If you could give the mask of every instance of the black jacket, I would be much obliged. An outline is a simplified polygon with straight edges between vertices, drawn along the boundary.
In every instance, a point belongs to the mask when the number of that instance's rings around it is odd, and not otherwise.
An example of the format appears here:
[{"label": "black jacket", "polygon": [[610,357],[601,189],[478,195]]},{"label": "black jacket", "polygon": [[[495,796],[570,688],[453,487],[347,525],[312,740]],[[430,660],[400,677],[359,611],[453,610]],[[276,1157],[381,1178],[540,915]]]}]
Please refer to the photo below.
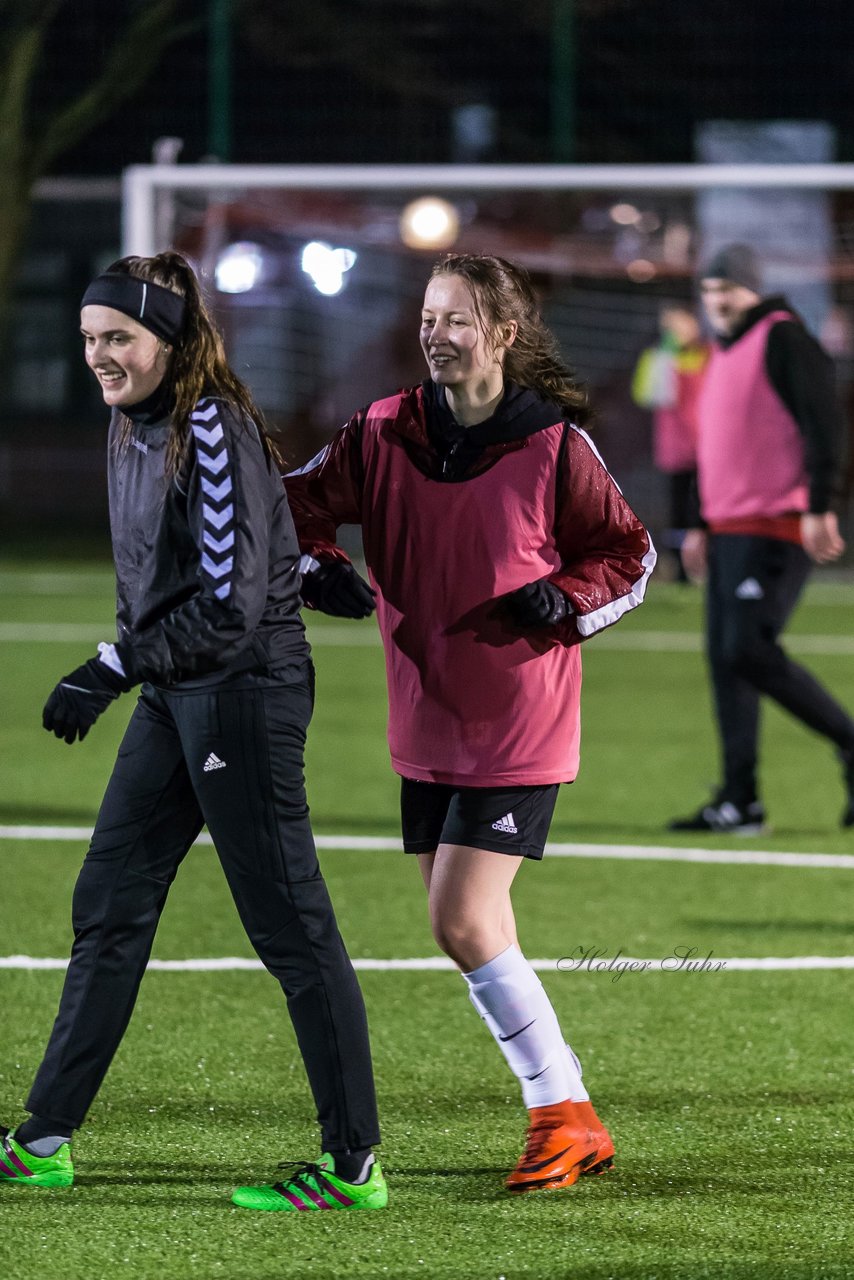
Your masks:
[{"label": "black jacket", "polygon": [[117,649],[128,676],[162,685],[212,683],[246,670],[268,671],[309,655],[299,611],[299,548],[279,475],[253,423],[243,421],[222,399],[202,398],[193,413],[190,450],[176,478],[165,476],[165,459],[171,421],[154,395],[150,400],[130,409],[131,433],[122,432],[123,414],[114,409],[109,438],[109,505],[117,585]]}]

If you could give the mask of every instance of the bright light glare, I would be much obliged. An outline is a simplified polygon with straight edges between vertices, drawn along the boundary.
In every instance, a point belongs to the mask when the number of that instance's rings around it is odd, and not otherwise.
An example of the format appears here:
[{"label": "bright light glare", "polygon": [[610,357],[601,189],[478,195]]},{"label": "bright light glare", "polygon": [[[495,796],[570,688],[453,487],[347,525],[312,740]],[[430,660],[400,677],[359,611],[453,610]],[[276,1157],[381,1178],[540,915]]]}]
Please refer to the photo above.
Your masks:
[{"label": "bright light glare", "polygon": [[641,216],[639,210],[631,204],[627,203],[617,203],[610,210],[610,216],[613,221],[619,225],[628,226],[636,223]]},{"label": "bright light glare", "polygon": [[411,201],[403,210],[400,221],[400,232],[403,242],[410,248],[442,249],[450,247],[456,239],[459,231],[459,215],[453,204],[441,198],[428,196]]},{"label": "bright light glare", "polygon": [[354,251],[344,248],[334,248],[323,242],[309,242],[304,248],[301,257],[302,270],[309,275],[318,291],[325,296],[336,296],[344,287],[344,275],[353,267],[358,257]]},{"label": "bright light glare", "polygon": [[627,264],[626,271],[631,280],[637,283],[645,283],[651,280],[656,274],[656,267],[651,261],[644,259],[636,259]]},{"label": "bright light glare", "polygon": [[215,274],[216,288],[222,292],[232,294],[248,292],[259,282],[263,265],[263,255],[259,246],[249,242],[239,242],[227,246],[220,255],[216,263]]}]

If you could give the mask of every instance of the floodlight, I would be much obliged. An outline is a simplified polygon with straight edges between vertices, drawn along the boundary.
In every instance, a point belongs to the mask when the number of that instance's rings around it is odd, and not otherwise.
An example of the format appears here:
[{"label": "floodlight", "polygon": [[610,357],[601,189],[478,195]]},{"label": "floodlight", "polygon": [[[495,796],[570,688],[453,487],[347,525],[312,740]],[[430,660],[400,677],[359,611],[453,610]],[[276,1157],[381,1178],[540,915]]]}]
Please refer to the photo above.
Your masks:
[{"label": "floodlight", "polygon": [[335,248],[323,242],[314,241],[305,245],[301,257],[301,269],[309,275],[318,291],[325,296],[334,296],[341,292],[345,283],[344,276],[353,266],[358,258],[356,252],[346,248]]},{"label": "floodlight", "polygon": [[219,256],[215,268],[215,280],[217,289],[221,292],[232,294],[248,292],[259,282],[263,266],[263,254],[259,245],[249,242],[237,242],[226,247]]},{"label": "floodlight", "polygon": [[456,240],[459,230],[459,215],[454,205],[441,197],[427,196],[415,200],[406,205],[400,217],[400,237],[408,247],[419,249],[448,249]]}]

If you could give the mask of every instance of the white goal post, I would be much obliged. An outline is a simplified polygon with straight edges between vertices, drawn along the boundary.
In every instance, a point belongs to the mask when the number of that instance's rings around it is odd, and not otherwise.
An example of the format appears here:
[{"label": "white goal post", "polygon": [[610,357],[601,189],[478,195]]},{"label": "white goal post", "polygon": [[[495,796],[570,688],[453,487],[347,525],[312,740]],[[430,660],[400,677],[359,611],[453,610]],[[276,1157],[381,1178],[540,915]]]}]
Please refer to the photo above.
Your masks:
[{"label": "white goal post", "polygon": [[854,164],[506,165],[158,165],[133,165],[123,172],[123,253],[148,256],[166,247],[155,239],[157,195],[182,190],[224,193],[245,190],[375,190],[444,191],[478,189],[486,191],[515,190],[545,191],[568,190],[702,191],[711,189],[802,190],[824,191],[854,189]]},{"label": "white goal post", "polygon": [[[568,361],[589,387],[599,443],[612,466],[654,524],[665,502],[663,480],[652,467],[650,415],[633,401],[632,378],[641,353],[657,341],[660,316],[668,306],[697,308],[696,270],[711,252],[732,240],[751,243],[763,261],[765,292],[783,292],[837,360],[840,384],[854,416],[854,163],[655,165],[155,165],[130,167],[123,175],[123,253],[147,256],[171,247],[186,253],[196,266],[220,322],[234,366],[248,382],[260,406],[293,444],[291,460],[304,462],[358,406],[423,376],[416,323],[426,277],[439,251],[494,253],[521,263],[534,275],[544,316]],[[408,208],[430,196],[451,211],[455,235],[441,243],[413,242],[402,229]]]}]

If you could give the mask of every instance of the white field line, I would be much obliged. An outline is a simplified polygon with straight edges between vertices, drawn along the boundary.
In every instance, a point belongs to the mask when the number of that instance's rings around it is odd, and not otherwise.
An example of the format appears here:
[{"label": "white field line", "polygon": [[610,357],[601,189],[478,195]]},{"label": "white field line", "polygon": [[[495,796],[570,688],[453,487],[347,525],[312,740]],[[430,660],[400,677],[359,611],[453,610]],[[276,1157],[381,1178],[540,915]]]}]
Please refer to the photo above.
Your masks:
[{"label": "white field line", "polygon": [[827,607],[851,607],[854,603],[854,594],[850,581],[836,583],[830,582],[814,583],[807,587],[803,600],[805,607],[812,605]]},{"label": "white field line", "polygon": [[94,623],[22,623],[2,622],[0,626],[0,642],[16,643],[45,642],[68,643],[89,641],[95,643],[111,636],[114,630],[112,623],[105,625]]},{"label": "white field line", "polygon": [[[660,631],[610,628],[593,638],[593,649],[603,646],[609,650],[616,652],[702,653],[705,646],[700,632]],[[377,629],[369,624],[354,629],[336,626],[308,628],[308,637],[312,647],[362,647],[379,646],[381,642]],[[818,634],[791,634],[786,637],[786,648],[794,652],[809,655],[854,657],[854,637]],[[4,635],[0,624],[0,641]]]},{"label": "white field line", "polygon": [[[17,596],[55,596],[110,595],[114,587],[114,572],[106,566],[101,570],[73,570],[23,571],[7,563],[0,563],[0,595]],[[818,605],[825,607],[851,607],[854,603],[854,579],[849,569],[837,573],[824,571],[822,577],[809,583],[802,599],[805,606]],[[654,582],[654,591],[658,599],[683,602],[687,593],[682,586],[663,582]],[[365,565],[357,565],[363,573]]]},{"label": "white field line", "polygon": [[[698,631],[649,631],[627,628],[608,630],[594,640],[595,647],[603,645],[610,651],[621,652],[701,653],[704,641]],[[111,626],[88,623],[5,623],[0,623],[0,643],[53,643],[98,642],[108,638],[112,630]],[[351,626],[308,626],[310,644],[315,647],[379,647],[380,638],[376,627],[370,624],[355,624]],[[796,653],[827,656],[854,656],[854,636],[812,634],[789,634],[786,639],[787,648]]]},{"label": "white field line", "polygon": [[[546,845],[546,855],[558,857],[678,862],[725,865],[764,865],[794,868],[854,870],[854,855],[771,851],[756,849],[729,849],[719,850],[681,847],[552,842]],[[75,826],[0,825],[0,840],[64,842],[87,842],[93,833],[91,827]],[[344,850],[369,852],[400,851],[402,846],[398,837],[342,835],[329,836],[315,835],[315,843],[320,850]],[[197,844],[212,845],[211,837],[205,832],[198,837]]]},{"label": "white field line", "polygon": [[[594,644],[600,644],[617,652],[635,652],[639,651],[669,653],[675,652],[698,653],[705,647],[701,634],[693,632],[647,631],[639,629],[619,631],[613,628],[602,633],[600,637],[594,637]],[[854,637],[817,634],[795,634],[785,636],[785,647],[793,652],[815,655],[838,656],[854,656]]]},{"label": "white field line", "polygon": [[[750,957],[719,957],[709,951],[706,956],[686,960],[681,957],[649,958],[618,956],[588,961],[574,957],[534,959],[529,962],[537,971],[600,973],[609,975],[612,979],[639,972],[694,973],[712,974],[732,971],[854,970],[854,956]],[[241,957],[212,957],[180,960],[149,960],[148,970],[166,972],[216,972],[263,971],[264,967],[259,960]],[[456,971],[455,963],[443,955],[417,958],[354,958],[353,965],[357,971]],[[0,958],[0,970],[64,971],[69,963],[66,959],[13,955]]]},{"label": "white field line", "polygon": [[0,565],[0,595],[19,596],[72,596],[87,595],[108,597],[115,587],[115,576],[111,568],[100,572],[39,572],[23,573],[6,570]]}]

